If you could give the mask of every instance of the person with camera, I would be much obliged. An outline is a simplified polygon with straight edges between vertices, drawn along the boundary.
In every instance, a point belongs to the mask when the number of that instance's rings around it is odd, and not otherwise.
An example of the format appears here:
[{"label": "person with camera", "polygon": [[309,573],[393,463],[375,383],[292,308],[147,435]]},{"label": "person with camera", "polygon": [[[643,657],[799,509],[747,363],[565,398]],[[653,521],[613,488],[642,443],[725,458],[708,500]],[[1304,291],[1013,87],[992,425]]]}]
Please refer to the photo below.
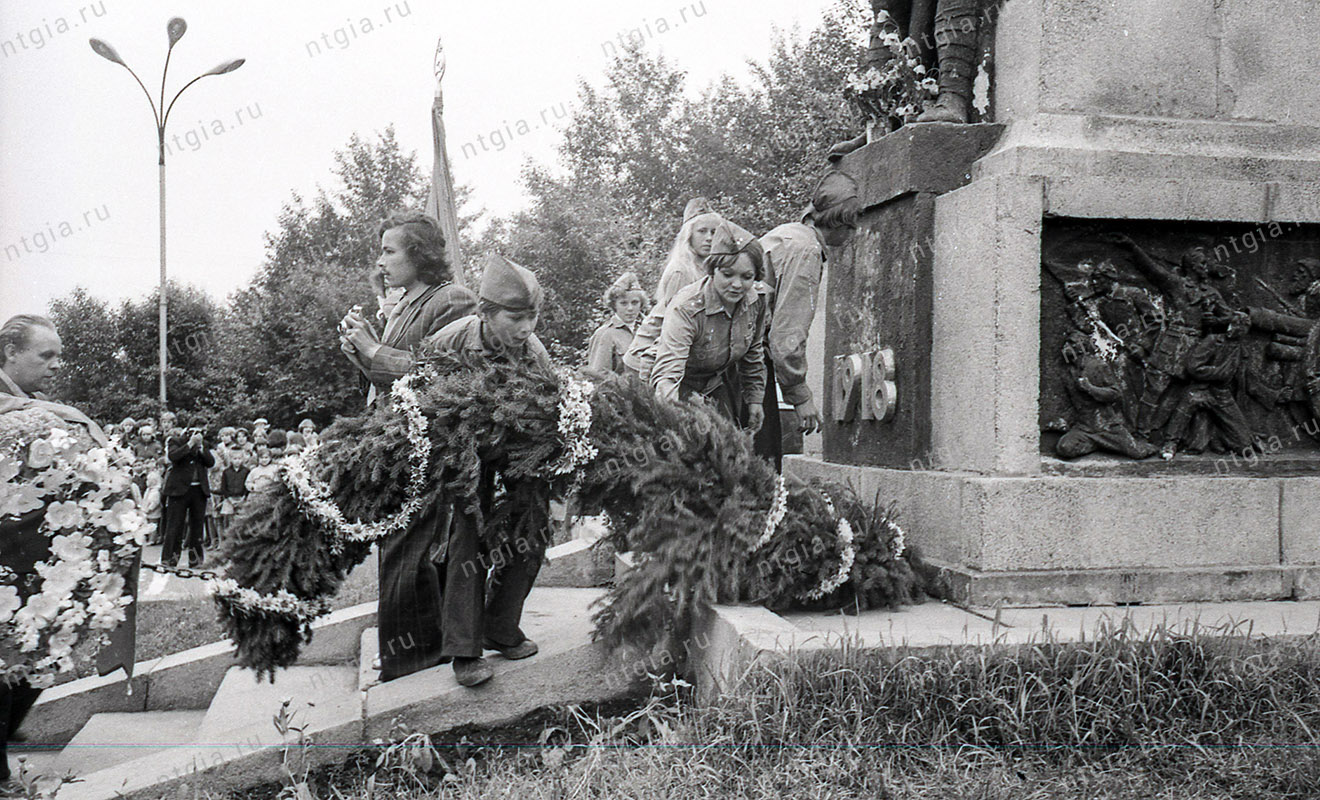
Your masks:
[{"label": "person with camera", "polygon": [[[204,559],[203,537],[206,505],[210,492],[207,471],[215,465],[215,458],[205,445],[203,433],[199,428],[190,428],[177,433],[167,444],[168,469],[165,476],[162,492],[165,500],[164,518],[165,526],[161,563],[170,566],[177,566],[181,553],[181,547],[186,545],[189,555],[189,565],[194,568],[200,567]],[[187,532],[186,544],[184,540],[185,527]]]}]

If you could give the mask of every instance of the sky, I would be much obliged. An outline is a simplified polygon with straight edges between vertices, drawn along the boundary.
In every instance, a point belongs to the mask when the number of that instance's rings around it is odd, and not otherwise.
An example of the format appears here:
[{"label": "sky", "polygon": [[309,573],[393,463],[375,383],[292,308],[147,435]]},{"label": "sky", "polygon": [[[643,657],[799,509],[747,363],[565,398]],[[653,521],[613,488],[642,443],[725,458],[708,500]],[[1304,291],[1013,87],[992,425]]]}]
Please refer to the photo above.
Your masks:
[{"label": "sky", "polygon": [[579,80],[599,85],[620,42],[635,36],[688,72],[688,90],[695,93],[726,72],[745,78],[747,59],[765,60],[776,29],[809,31],[833,0],[595,0],[571,3],[390,0],[253,1],[45,0],[39,3],[0,2],[0,317],[46,311],[49,301],[83,285],[92,295],[114,301],[150,294],[159,277],[158,167],[155,125],[146,97],[127,70],[100,57],[88,45],[89,36],[107,41],[158,97],[170,17],[183,16],[189,27],[170,57],[166,102],[190,79],[235,57],[247,59],[241,69],[194,83],[173,107],[167,126],[167,248],[169,277],[223,298],[247,283],[264,259],[264,233],[276,229],[279,212],[294,194],[313,198],[318,186],[333,186],[332,156],[355,133],[370,139],[392,123],[405,151],[415,151],[426,175],[431,167],[430,107],[435,85],[432,67],[437,37],[443,37],[447,66],[443,83],[449,152],[456,181],[472,186],[476,204],[503,216],[526,202],[518,178],[527,158],[553,163],[560,128],[575,102]]}]

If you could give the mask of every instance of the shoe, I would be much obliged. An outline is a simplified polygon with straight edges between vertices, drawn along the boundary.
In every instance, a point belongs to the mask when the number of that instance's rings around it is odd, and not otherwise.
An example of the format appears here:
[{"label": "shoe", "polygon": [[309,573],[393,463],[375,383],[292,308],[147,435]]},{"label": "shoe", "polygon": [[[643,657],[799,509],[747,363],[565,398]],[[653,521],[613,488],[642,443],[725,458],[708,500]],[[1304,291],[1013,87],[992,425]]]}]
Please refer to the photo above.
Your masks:
[{"label": "shoe", "polygon": [[453,667],[455,678],[460,685],[467,687],[472,687],[480,684],[490,679],[493,675],[493,667],[483,658],[478,657],[474,658],[455,658]]},{"label": "shoe", "polygon": [[527,658],[537,654],[539,649],[535,642],[525,637],[519,644],[510,647],[502,646],[488,639],[483,642],[485,649],[499,651],[503,657],[509,660],[518,660]]}]

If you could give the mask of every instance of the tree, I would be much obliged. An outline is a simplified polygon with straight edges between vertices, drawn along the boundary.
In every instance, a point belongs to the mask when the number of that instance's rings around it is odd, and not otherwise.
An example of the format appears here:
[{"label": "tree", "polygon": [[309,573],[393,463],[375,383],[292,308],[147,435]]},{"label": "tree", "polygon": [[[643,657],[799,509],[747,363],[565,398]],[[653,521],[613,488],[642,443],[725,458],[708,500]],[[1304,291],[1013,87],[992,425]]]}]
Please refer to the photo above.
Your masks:
[{"label": "tree", "polygon": [[233,389],[244,393],[251,408],[276,426],[291,428],[304,416],[325,424],[339,414],[359,412],[364,402],[357,371],[339,352],[337,323],[355,303],[374,310],[375,300],[366,279],[379,254],[378,225],[389,213],[401,208],[424,208],[426,185],[415,155],[401,152],[392,128],[387,128],[374,142],[353,135],[346,149],[335,154],[333,171],[339,184],[329,191],[321,188],[310,207],[296,193],[280,214],[277,231],[267,234],[267,262],[248,288],[232,297],[233,321],[223,351]]},{"label": "tree", "polygon": [[58,399],[78,407],[94,418],[116,421],[123,418],[125,410],[136,404],[130,381],[125,369],[120,344],[120,327],[117,313],[104,301],[89,295],[83,287],[76,287],[69,296],[51,301],[49,310],[50,316],[61,336],[63,352],[61,369],[55,378],[52,394]]},{"label": "tree", "polygon": [[531,163],[524,170],[523,181],[531,200],[528,210],[491,224],[482,242],[537,270],[548,291],[541,324],[542,338],[559,343],[570,360],[578,358],[592,329],[607,314],[598,301],[605,288],[622,270],[637,270],[645,285],[654,286],[679,226],[681,211],[689,197],[707,196],[725,216],[757,233],[798,218],[825,166],[825,155],[832,143],[853,136],[859,122],[840,91],[846,77],[860,63],[867,15],[862,3],[840,0],[807,37],[778,32],[767,62],[752,63],[753,79],[747,86],[725,75],[692,101],[684,95],[684,73],[659,55],[649,55],[640,41],[624,46],[599,88],[583,82],[559,152],[559,170]]},{"label": "tree", "polygon": [[[158,414],[158,290],[144,299],[125,302],[112,311],[105,302],[90,296],[78,287],[68,297],[53,300],[49,310],[64,343],[63,365],[56,383],[56,396],[104,422],[115,422],[126,416],[147,417]],[[168,282],[167,382],[171,409],[192,415],[204,411],[209,403],[226,402],[215,398],[211,378],[217,323],[224,318],[224,310],[201,290]]]}]

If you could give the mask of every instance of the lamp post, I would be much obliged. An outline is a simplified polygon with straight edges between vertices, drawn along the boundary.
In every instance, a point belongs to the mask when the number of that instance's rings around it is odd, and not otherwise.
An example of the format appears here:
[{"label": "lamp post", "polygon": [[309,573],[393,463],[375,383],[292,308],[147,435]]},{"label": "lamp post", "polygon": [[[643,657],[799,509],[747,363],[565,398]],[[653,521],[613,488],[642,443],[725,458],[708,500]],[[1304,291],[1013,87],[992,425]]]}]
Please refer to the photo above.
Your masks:
[{"label": "lamp post", "polygon": [[143,90],[151,106],[157,130],[159,186],[159,355],[159,398],[162,410],[167,408],[167,387],[166,383],[167,351],[166,185],[165,132],[168,116],[179,96],[196,82],[207,76],[224,74],[234,71],[245,63],[245,59],[230,60],[192,79],[181,88],[167,106],[165,102],[165,86],[169,63],[173,48],[187,31],[187,24],[181,17],[174,17],[167,23],[168,49],[161,81],[159,106],[141,80],[123,60],[112,46],[100,39],[92,38],[88,41],[92,49],[100,56],[125,68]]}]

